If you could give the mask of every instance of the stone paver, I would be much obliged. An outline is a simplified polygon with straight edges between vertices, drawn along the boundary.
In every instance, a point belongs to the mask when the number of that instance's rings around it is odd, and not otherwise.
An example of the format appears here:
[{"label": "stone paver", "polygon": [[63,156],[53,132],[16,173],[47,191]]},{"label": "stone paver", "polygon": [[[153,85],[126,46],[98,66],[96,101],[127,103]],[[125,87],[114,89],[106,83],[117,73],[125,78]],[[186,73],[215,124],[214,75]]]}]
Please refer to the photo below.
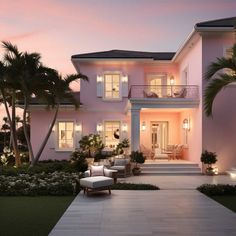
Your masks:
[{"label": "stone paver", "polygon": [[210,236],[235,235],[236,229],[236,214],[195,190],[163,190],[159,191],[112,191],[112,195],[108,195],[107,192],[100,192],[86,196],[79,194],[72,203],[50,234],[50,236],[104,236],[136,236],[140,235],[144,236],[157,235],[183,235]]}]

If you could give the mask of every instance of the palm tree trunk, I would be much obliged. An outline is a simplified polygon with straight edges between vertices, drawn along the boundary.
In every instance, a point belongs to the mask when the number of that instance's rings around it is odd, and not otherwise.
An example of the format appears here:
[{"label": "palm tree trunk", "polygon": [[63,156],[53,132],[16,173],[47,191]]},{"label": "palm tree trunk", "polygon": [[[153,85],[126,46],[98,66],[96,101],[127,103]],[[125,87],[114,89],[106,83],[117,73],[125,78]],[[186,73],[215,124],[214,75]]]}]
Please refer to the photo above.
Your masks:
[{"label": "palm tree trunk", "polygon": [[20,158],[20,157],[17,145],[16,131],[15,122],[15,92],[13,92],[12,101],[12,116],[11,118],[10,112],[8,107],[6,98],[4,90],[1,87],[1,91],[3,99],[4,106],[6,111],[10,126],[10,137],[11,137],[10,141],[9,146],[11,145],[11,141],[12,141],[14,153],[15,155],[15,163],[16,167],[19,167],[20,163],[21,165]]},{"label": "palm tree trunk", "polygon": [[12,125],[11,129],[12,136],[13,148],[15,156],[15,166],[18,168],[21,164],[20,156],[17,143],[16,128],[16,124],[15,117],[16,119],[15,106],[15,91],[13,91],[12,98],[12,119],[11,121]]},{"label": "palm tree trunk", "polygon": [[48,131],[40,147],[38,152],[35,157],[34,161],[31,163],[31,167],[35,166],[37,163],[44,149],[51,134],[53,127],[55,124],[59,109],[59,104],[57,104],[53,119]]},{"label": "palm tree trunk", "polygon": [[25,137],[27,144],[27,145],[29,152],[29,158],[31,163],[33,162],[35,158],[34,159],[34,155],[31,142],[28,134],[27,129],[26,122],[27,124],[27,119],[26,115],[28,107],[28,103],[26,97],[24,99],[24,105],[23,120],[23,128]]}]

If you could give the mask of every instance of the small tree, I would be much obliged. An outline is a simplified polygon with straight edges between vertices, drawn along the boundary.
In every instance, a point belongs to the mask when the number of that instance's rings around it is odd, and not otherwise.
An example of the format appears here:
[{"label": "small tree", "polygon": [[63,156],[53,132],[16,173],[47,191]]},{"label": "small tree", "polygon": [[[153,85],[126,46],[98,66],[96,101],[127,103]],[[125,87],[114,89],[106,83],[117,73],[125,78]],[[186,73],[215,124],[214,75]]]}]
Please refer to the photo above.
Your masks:
[{"label": "small tree", "polygon": [[217,162],[217,158],[215,157],[217,157],[216,153],[212,152],[209,152],[206,150],[202,153],[201,158],[201,162],[207,165],[207,167],[206,172],[209,173],[213,173],[212,163],[213,164],[215,164]]},{"label": "small tree", "polygon": [[81,150],[86,153],[88,157],[94,157],[97,153],[101,152],[101,151],[104,147],[104,145],[100,136],[101,135],[95,134],[90,134],[86,136],[83,136],[81,140],[79,142]]}]

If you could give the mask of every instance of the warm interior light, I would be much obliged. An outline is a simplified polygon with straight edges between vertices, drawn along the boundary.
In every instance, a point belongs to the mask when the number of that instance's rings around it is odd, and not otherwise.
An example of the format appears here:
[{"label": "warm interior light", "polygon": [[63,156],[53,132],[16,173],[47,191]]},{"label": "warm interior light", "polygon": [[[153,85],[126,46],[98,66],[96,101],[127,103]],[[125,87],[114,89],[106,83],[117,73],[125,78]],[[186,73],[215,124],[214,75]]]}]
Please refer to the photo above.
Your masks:
[{"label": "warm interior light", "polygon": [[124,132],[127,132],[128,128],[126,123],[123,123],[122,128],[123,133]]},{"label": "warm interior light", "polygon": [[97,75],[97,82],[102,82],[103,78],[101,75]]},{"label": "warm interior light", "polygon": [[183,122],[183,129],[188,130],[190,130],[189,120],[188,119],[184,119]]},{"label": "warm interior light", "polygon": [[170,85],[174,85],[175,81],[174,76],[171,76],[170,79]]},{"label": "warm interior light", "polygon": [[96,126],[97,132],[102,132],[103,128],[102,124],[101,123],[97,124],[97,128]]},{"label": "warm interior light", "polygon": [[128,75],[123,75],[122,78],[122,82],[126,82],[127,84],[128,80]]},{"label": "warm interior light", "polygon": [[76,124],[75,129],[77,132],[81,132],[82,130],[82,125],[83,124],[80,123]]},{"label": "warm interior light", "polygon": [[145,131],[146,129],[146,123],[144,122],[143,121],[141,127],[142,131]]}]

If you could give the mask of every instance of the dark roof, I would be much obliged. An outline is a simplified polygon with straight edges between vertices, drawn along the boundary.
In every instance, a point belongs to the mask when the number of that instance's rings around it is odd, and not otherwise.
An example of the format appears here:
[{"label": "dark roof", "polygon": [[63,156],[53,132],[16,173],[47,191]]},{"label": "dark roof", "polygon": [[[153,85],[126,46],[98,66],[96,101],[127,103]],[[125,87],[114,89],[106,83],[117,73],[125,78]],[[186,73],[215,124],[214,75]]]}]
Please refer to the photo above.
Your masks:
[{"label": "dark roof", "polygon": [[[30,105],[46,105],[45,101],[40,100],[36,98],[32,98],[30,102]],[[72,105],[72,103],[67,99],[63,99],[60,103],[60,105]],[[80,92],[73,92],[74,98],[78,101],[76,102],[80,102]],[[22,100],[18,101],[17,104],[21,106],[22,105],[24,105],[24,101]]]},{"label": "dark roof", "polygon": [[232,17],[228,18],[220,19],[208,21],[197,23],[195,26],[195,28],[200,27],[234,27],[236,24],[236,17]]},{"label": "dark roof", "polygon": [[72,55],[72,59],[76,59],[74,58],[81,59],[144,59],[163,60],[171,60],[175,54],[174,52],[147,52],[137,51],[117,50],[111,50],[109,51],[105,51],[89,53],[82,54]]}]

